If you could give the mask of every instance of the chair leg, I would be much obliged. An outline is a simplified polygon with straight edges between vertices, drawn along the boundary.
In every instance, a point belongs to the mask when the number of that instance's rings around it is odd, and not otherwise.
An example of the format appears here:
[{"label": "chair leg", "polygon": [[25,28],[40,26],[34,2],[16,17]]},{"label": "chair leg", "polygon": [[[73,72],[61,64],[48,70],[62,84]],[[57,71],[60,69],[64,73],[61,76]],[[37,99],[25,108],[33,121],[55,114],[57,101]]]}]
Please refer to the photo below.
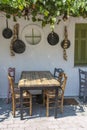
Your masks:
[{"label": "chair leg", "polygon": [[15,116],[15,110],[16,108],[14,99],[13,98],[12,105],[12,112],[14,118]]},{"label": "chair leg", "polygon": [[83,96],[83,100],[85,103],[86,99],[86,96]]},{"label": "chair leg", "polygon": [[43,104],[44,106],[46,102],[45,97],[45,89],[43,92]]},{"label": "chair leg", "polygon": [[47,95],[46,106],[46,115],[48,118],[49,114],[49,97]]},{"label": "chair leg", "polygon": [[30,117],[32,114],[32,96],[30,96]]},{"label": "chair leg", "polygon": [[61,100],[60,109],[61,113],[63,113],[63,99]]}]

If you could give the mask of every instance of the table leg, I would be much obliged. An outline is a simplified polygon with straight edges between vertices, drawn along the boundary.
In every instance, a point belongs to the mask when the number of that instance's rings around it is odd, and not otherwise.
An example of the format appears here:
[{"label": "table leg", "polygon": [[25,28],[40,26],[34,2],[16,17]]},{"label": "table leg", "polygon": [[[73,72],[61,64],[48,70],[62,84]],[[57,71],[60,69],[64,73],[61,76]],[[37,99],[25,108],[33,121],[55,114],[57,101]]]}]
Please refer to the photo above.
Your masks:
[{"label": "table leg", "polygon": [[21,120],[23,120],[23,90],[24,89],[20,88],[20,110]]},{"label": "table leg", "polygon": [[57,118],[57,114],[58,102],[58,87],[56,87],[56,91],[55,100],[55,111],[53,112],[55,112],[54,116],[56,117],[54,118]]}]

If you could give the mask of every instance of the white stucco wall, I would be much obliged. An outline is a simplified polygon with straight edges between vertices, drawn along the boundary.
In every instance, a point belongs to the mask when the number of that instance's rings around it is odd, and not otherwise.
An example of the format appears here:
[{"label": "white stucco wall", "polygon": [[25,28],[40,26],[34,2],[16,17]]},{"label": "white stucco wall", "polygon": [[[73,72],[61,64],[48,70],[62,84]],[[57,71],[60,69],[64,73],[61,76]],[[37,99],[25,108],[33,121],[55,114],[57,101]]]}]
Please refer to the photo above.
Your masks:
[{"label": "white stucco wall", "polygon": [[[1,14],[0,19],[0,98],[2,98],[7,97],[8,83],[7,75],[9,66],[10,67],[15,67],[16,69],[16,82],[18,82],[22,70],[50,70],[53,74],[55,66],[56,67],[61,67],[67,73],[68,79],[66,87],[65,96],[77,96],[79,92],[79,88],[78,71],[78,67],[74,67],[74,37],[75,27],[75,23],[80,23],[87,22],[87,19],[77,18],[69,18],[66,22],[62,21],[57,25],[56,24],[54,32],[58,33],[59,37],[59,42],[57,45],[53,46],[49,45],[49,44],[47,41],[47,36],[50,32],[51,31],[49,25],[45,26],[47,27],[42,28],[41,25],[37,23],[33,23],[30,21],[25,20],[22,18],[23,19],[18,19],[17,22],[18,23],[20,24],[20,28],[19,37],[25,42],[26,46],[26,50],[24,53],[20,54],[15,54],[15,56],[11,56],[10,53],[10,47],[11,39],[13,38],[7,39],[6,39],[2,36],[2,32],[3,30],[6,26],[5,17],[4,18]],[[29,24],[33,24],[38,25],[40,26],[39,28],[41,31],[42,38],[40,43],[36,45],[30,45],[26,43],[24,38],[23,35],[23,28]],[[64,27],[66,24],[68,31],[68,38],[71,42],[71,45],[69,49],[67,49],[68,60],[66,62],[63,58],[63,49],[62,49],[60,44],[61,42],[64,38]],[[9,26],[9,28],[13,29],[13,27],[15,24],[11,18],[8,22]],[[81,68],[86,70],[86,66],[85,68]]]}]

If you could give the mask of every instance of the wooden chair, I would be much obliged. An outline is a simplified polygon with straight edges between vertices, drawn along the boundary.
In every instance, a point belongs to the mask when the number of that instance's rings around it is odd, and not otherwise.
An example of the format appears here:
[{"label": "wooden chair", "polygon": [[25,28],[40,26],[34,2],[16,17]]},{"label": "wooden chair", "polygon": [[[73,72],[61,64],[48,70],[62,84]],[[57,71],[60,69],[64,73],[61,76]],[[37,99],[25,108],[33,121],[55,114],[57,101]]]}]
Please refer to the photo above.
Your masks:
[{"label": "wooden chair", "polygon": [[[10,75],[13,79],[15,83],[15,68],[11,67],[9,67],[8,70],[8,75]],[[8,92],[6,102],[9,103],[11,102],[11,93],[9,79],[8,82]],[[14,86],[17,87],[17,85]]]},{"label": "wooden chair", "polygon": [[87,71],[86,71],[79,69],[79,97],[84,99],[82,100],[85,102],[86,101],[87,93]]},{"label": "wooden chair", "polygon": [[[60,83],[62,78],[62,73],[65,71],[61,68],[54,68],[54,78],[58,80]],[[48,90],[44,90],[43,93],[43,106],[45,104],[46,92]]]},{"label": "wooden chair", "polygon": [[[20,90],[15,89],[15,84],[14,84],[14,81],[13,78],[10,75],[8,75],[9,83],[10,83],[11,95],[12,95],[12,113],[14,118],[15,117],[16,109],[20,109]],[[32,95],[28,91],[26,91],[23,93],[23,104],[25,105],[23,106],[24,108],[23,109],[29,109],[29,113],[30,113],[30,115],[32,115]],[[19,108],[18,107],[19,106]],[[28,105],[27,105],[28,104]],[[29,108],[30,108],[30,109]]]},{"label": "wooden chair", "polygon": [[13,76],[14,83],[15,81],[15,68],[13,67],[9,67],[8,69],[8,73],[12,78]]},{"label": "wooden chair", "polygon": [[57,80],[61,80],[61,73],[63,73],[65,71],[61,68],[55,68],[54,71],[54,76]]},{"label": "wooden chair", "polygon": [[[62,113],[63,111],[63,107],[64,95],[65,89],[67,78],[66,74],[64,73],[61,74],[62,77],[61,82],[61,86],[58,90],[58,108],[59,106]],[[48,90],[48,92],[47,90],[45,94],[46,98],[46,115],[48,118],[49,114],[49,109],[52,108],[53,108],[55,99],[55,90],[53,91]]]}]

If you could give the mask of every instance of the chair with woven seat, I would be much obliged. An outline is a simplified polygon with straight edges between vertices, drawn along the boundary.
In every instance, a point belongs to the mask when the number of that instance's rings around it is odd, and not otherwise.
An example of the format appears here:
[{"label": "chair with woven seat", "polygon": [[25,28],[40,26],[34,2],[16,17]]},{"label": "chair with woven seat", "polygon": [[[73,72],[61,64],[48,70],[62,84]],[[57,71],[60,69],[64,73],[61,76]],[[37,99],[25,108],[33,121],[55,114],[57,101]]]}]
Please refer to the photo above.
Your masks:
[{"label": "chair with woven seat", "polygon": [[54,68],[54,78],[58,80],[59,82],[61,79],[61,73],[63,73],[65,71],[61,68]]},{"label": "chair with woven seat", "polygon": [[[67,80],[67,77],[65,73],[62,73],[61,76],[62,80],[61,78],[61,85],[59,89],[58,87],[58,106],[60,109],[62,114],[63,110],[63,106],[64,96],[65,88]],[[48,118],[49,114],[49,109],[53,108],[54,107],[55,97],[55,90],[53,91],[47,90],[45,94],[46,98],[46,102],[45,100],[46,106],[46,115]]]},{"label": "chair with woven seat", "polygon": [[[13,78],[9,75],[8,74],[8,78],[10,85],[11,92],[12,98],[12,111],[13,117],[15,117],[16,109],[20,109],[20,89],[16,90],[18,89],[15,89],[15,84]],[[30,117],[32,114],[32,96],[28,91],[24,91],[26,92],[23,92],[23,106],[24,108],[22,109],[29,109]]]},{"label": "chair with woven seat", "polygon": [[[61,74],[65,71],[61,68],[54,68],[54,75],[53,75],[55,79],[56,79],[60,82],[61,82],[62,76]],[[45,103],[45,97],[46,99],[45,94],[47,90],[44,90],[43,93],[43,106]]]},{"label": "chair with woven seat", "polygon": [[[10,75],[13,79],[15,83],[15,68],[13,67],[9,67],[8,70],[8,75]],[[9,79],[8,82],[8,92],[6,102],[9,103],[11,102],[11,93]],[[17,85],[14,86],[17,88]]]}]

